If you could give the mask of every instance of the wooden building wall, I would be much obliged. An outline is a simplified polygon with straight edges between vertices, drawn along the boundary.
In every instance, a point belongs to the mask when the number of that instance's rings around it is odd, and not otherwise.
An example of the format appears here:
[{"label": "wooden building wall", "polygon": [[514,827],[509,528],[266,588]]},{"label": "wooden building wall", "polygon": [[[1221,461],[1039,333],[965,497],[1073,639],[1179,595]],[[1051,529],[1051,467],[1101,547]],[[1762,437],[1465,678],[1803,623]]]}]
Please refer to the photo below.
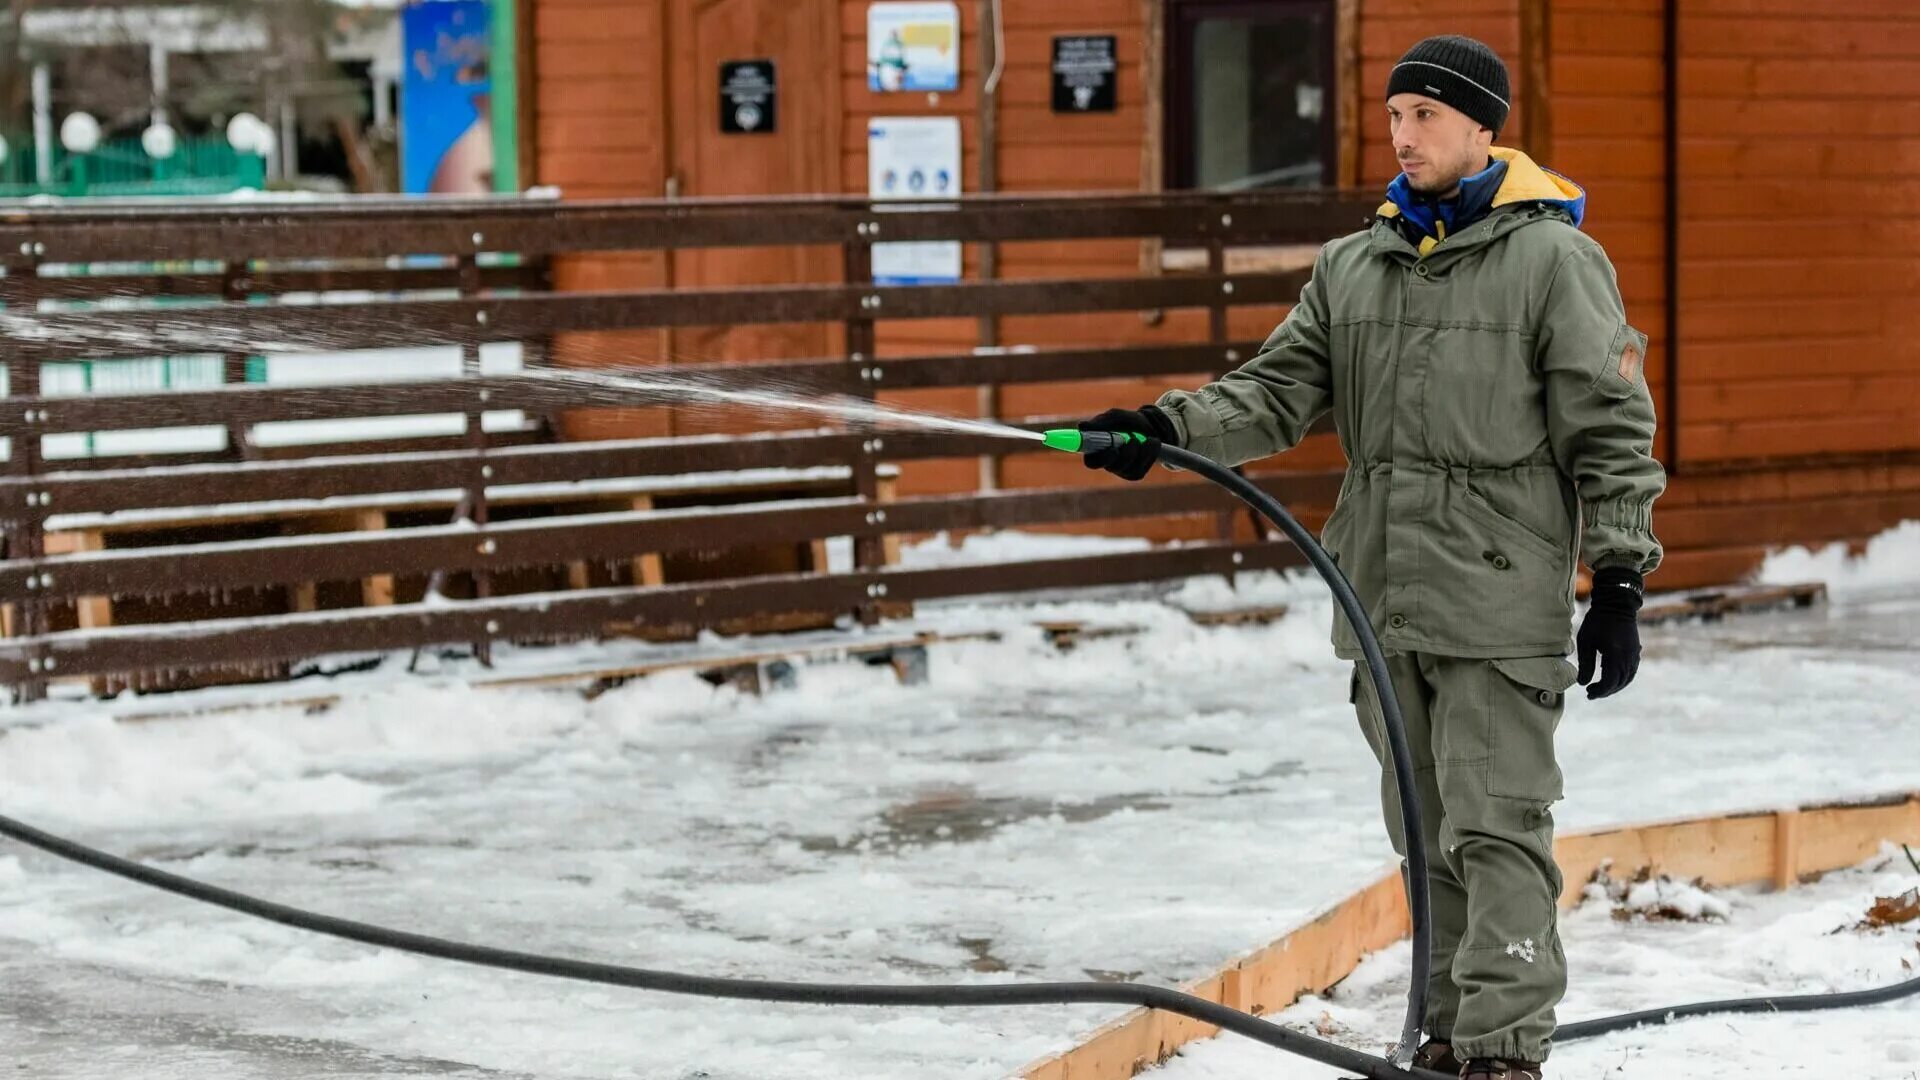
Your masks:
[{"label": "wooden building wall", "polygon": [[1920,448],[1920,302],[1920,144],[1899,103],[1920,91],[1920,6],[1906,0],[1843,0],[1815,5],[1776,0],[1690,0],[1683,7],[1682,117],[1682,462],[1788,456],[1808,452],[1871,452]]},{"label": "wooden building wall", "polygon": [[[1920,145],[1901,124],[1898,92],[1920,88],[1920,7],[1907,0],[1680,0],[1679,423],[1669,416],[1666,380],[1675,353],[1667,324],[1663,0],[1342,0],[1337,49],[1342,182],[1381,188],[1396,172],[1380,96],[1389,68],[1410,43],[1433,32],[1470,33],[1500,50],[1515,78],[1515,111],[1502,138],[1588,188],[1590,231],[1616,264],[1631,320],[1652,337],[1648,373],[1665,426],[1677,436],[1678,470],[1656,524],[1673,553],[1659,583],[1674,587],[1736,577],[1770,545],[1860,537],[1920,512],[1920,303]],[[983,0],[961,0],[961,89],[940,95],[874,94],[864,79],[866,0],[534,0],[536,182],[561,186],[569,196],[661,196],[674,175],[687,196],[865,189],[867,123],[874,116],[955,116],[962,126],[966,191],[982,191]],[[1165,0],[1003,0],[1005,68],[1000,85],[994,183],[1003,192],[1150,190],[1160,187]],[[811,129],[799,157],[826,156],[803,170],[748,162],[720,184],[696,130],[710,122],[697,108],[714,90],[702,36],[712,29],[838,68],[832,87],[797,86],[783,67],[780,108]],[[580,288],[653,287],[759,273],[830,279],[834,265],[636,255],[574,260],[559,269],[561,283]],[[823,342],[796,330],[787,336],[577,335],[559,347],[561,362],[599,363],[805,353]],[[1202,311],[1006,318],[992,328],[1002,344],[1120,344],[1203,339]],[[1118,35],[1119,111],[1103,115],[1054,115],[1046,104],[1051,37],[1086,31]],[[1003,245],[996,270],[1003,279],[1128,274],[1159,264],[1158,252],[1136,241]],[[1187,379],[1005,388],[991,404],[1002,416],[1076,415],[1144,400]],[[983,339],[974,319],[880,324],[883,353],[967,351]],[[1058,454],[1007,458],[993,480],[1008,487],[1110,482]],[[700,430],[700,421],[654,410],[582,417],[579,436]],[[915,462],[902,479],[904,493],[964,490],[982,482],[978,461]],[[973,389],[885,395],[911,405],[972,414],[984,404]],[[1339,467],[1339,449],[1322,437],[1257,469]],[[789,18],[777,41],[749,28],[762,11],[807,10],[825,31],[823,46]],[[1237,309],[1229,331],[1236,337],[1263,337],[1286,308]],[[1879,455],[1815,468],[1758,461],[1838,454]],[[1210,520],[1155,525],[1154,535],[1212,535]],[[983,272],[983,251],[968,247],[967,275]]]}]

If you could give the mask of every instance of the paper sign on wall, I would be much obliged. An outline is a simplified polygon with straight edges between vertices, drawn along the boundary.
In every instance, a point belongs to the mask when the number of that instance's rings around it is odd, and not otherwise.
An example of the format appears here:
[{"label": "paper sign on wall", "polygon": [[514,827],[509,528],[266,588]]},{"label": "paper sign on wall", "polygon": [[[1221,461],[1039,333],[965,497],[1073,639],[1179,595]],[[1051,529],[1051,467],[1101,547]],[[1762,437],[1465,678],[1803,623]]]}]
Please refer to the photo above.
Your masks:
[{"label": "paper sign on wall", "polygon": [[960,32],[958,6],[951,2],[876,2],[868,8],[867,53],[869,88],[876,91],[950,91],[958,89]]},{"label": "paper sign on wall", "polygon": [[[876,200],[941,198],[961,194],[961,143],[958,117],[877,117],[870,119],[868,136],[869,196]],[[876,282],[884,284],[927,284],[959,281],[962,271],[962,244],[957,241],[877,243],[872,248],[872,269]]]}]

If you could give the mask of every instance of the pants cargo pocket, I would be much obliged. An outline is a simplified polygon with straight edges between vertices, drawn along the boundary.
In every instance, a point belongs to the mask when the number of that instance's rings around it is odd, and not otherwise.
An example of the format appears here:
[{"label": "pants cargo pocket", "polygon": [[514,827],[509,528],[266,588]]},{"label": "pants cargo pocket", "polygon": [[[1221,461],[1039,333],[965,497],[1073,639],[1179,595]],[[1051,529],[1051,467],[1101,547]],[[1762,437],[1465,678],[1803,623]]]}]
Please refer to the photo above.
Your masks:
[{"label": "pants cargo pocket", "polygon": [[[1377,704],[1377,692],[1372,688],[1370,675],[1363,675],[1361,664],[1357,662],[1350,677],[1349,701],[1354,707],[1364,738],[1378,761],[1384,764],[1387,759],[1387,744],[1384,731],[1384,720]],[[1362,679],[1368,682],[1363,688]]]},{"label": "pants cargo pocket", "polygon": [[1554,750],[1554,736],[1563,708],[1563,692],[1576,681],[1574,665],[1557,656],[1491,659],[1487,666],[1488,739],[1490,755],[1486,786],[1489,794],[1551,803],[1564,795],[1563,778]]}]

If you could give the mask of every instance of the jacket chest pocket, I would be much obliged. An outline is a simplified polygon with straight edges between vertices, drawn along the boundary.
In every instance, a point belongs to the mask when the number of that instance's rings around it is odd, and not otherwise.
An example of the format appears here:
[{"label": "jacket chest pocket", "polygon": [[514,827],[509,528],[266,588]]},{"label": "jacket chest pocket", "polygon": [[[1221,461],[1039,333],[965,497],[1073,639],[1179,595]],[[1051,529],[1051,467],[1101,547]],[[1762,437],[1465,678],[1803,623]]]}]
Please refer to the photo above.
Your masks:
[{"label": "jacket chest pocket", "polygon": [[1336,325],[1330,334],[1329,349],[1333,361],[1334,407],[1350,460],[1367,462],[1392,459],[1393,411],[1396,397],[1395,338],[1397,327],[1385,321],[1357,320]]},{"label": "jacket chest pocket", "polygon": [[1436,459],[1451,462],[1501,464],[1522,460],[1547,438],[1542,385],[1532,368],[1532,337],[1516,327],[1484,326],[1456,326],[1436,329],[1429,337],[1422,402],[1428,444]]}]

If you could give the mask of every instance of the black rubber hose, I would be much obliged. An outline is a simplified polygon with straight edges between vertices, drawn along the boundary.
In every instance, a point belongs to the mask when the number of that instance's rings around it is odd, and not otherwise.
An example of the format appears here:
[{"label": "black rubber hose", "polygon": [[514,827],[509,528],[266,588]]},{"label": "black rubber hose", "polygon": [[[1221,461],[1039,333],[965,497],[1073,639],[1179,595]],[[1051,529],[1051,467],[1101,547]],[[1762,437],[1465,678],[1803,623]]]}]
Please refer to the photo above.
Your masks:
[{"label": "black rubber hose", "polygon": [[1238,1010],[1172,989],[1123,983],[1075,982],[1017,984],[899,986],[771,981],[715,977],[576,960],[465,943],[314,913],[242,894],[137,863],[42,831],[0,815],[0,834],[60,857],[187,898],[284,925],[374,946],[505,970],[655,991],[728,999],[822,1005],[897,1007],[994,1007],[1079,1004],[1106,1004],[1143,1006],[1193,1018],[1286,1051],[1375,1080],[1454,1080],[1441,1073],[1422,1069],[1404,1070],[1381,1058],[1303,1034]]},{"label": "black rubber hose", "polygon": [[[0,816],[0,834],[48,853],[187,898],[292,927],[375,946],[505,970],[665,992],[738,1000],[887,1007],[992,1007],[1079,1004],[1137,1005],[1186,1016],[1268,1045],[1375,1080],[1452,1080],[1443,1073],[1410,1067],[1296,1032],[1255,1016],[1173,989],[1120,983],[1080,982],[1020,984],[898,986],[770,981],[705,976],[575,960],[464,943],[314,913],[241,894],[136,863]],[[1242,476],[1179,448],[1162,446],[1160,459],[1221,483],[1282,528],[1326,580],[1357,630],[1387,721],[1409,850],[1407,884],[1415,934],[1414,978],[1409,997],[1409,1035],[1404,1035],[1395,1057],[1402,1060],[1412,1051],[1427,980],[1425,852],[1412,793],[1410,758],[1397,705],[1372,628],[1345,578],[1313,537],[1279,503]],[[1803,1011],[1880,1003],[1920,993],[1920,978],[1878,989],[1831,994],[1727,1000],[1632,1013],[1561,1026],[1554,1039],[1564,1043],[1649,1023],[1718,1012]]]},{"label": "black rubber hose", "polygon": [[1920,994],[1920,976],[1906,981],[1874,989],[1816,994],[1735,999],[1682,1005],[1599,1018],[1561,1026],[1554,1033],[1554,1043],[1571,1042],[1645,1025],[1663,1025],[1675,1020],[1713,1014],[1746,1013],[1805,1012],[1884,1003]]},{"label": "black rubber hose", "polygon": [[1183,448],[1162,443],[1158,454],[1160,462],[1196,473],[1232,492],[1283,531],[1321,576],[1354,629],[1380,706],[1396,785],[1406,851],[1403,881],[1408,900],[1412,933],[1412,969],[1402,1032],[1395,1055],[1396,1063],[1405,1064],[1419,1044],[1430,978],[1431,928],[1428,863],[1411,754],[1401,712],[1383,654],[1366,612],[1343,572],[1307,529],[1277,500],[1239,472]]}]

